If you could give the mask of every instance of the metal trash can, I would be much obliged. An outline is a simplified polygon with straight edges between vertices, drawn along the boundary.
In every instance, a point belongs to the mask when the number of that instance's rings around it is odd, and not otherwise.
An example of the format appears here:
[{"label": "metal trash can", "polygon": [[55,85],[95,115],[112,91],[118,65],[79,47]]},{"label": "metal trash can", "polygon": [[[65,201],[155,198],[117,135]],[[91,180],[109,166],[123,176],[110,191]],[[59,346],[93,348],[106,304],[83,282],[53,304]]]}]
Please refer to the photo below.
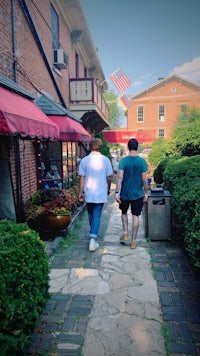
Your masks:
[{"label": "metal trash can", "polygon": [[148,200],[145,204],[145,233],[146,237],[152,240],[171,240],[171,196],[170,192],[161,188],[153,188],[148,191]]}]

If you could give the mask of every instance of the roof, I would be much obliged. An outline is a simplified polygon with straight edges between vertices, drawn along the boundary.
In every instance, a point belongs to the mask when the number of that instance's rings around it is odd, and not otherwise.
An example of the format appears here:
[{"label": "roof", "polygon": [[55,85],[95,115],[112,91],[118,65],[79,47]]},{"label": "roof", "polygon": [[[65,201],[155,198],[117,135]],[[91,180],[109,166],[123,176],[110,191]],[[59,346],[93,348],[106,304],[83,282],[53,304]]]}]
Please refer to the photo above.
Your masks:
[{"label": "roof", "polygon": [[54,123],[58,126],[60,134],[60,140],[66,142],[70,141],[73,142],[90,142],[91,140],[91,136],[82,125],[78,122],[72,119],[67,116],[49,116],[49,117],[53,123]]},{"label": "roof", "polygon": [[11,91],[16,93],[28,99],[34,99],[36,98],[22,87],[9,78],[0,73],[0,86],[10,90]]},{"label": "roof", "polygon": [[5,135],[19,135],[26,138],[36,138],[34,137],[45,139],[59,139],[59,127],[48,118],[33,101],[20,95],[19,94],[1,86],[0,89],[0,134]]},{"label": "roof", "polygon": [[70,111],[65,108],[60,104],[54,101],[47,96],[43,94],[35,100],[35,102],[38,106],[46,115],[59,116],[67,116],[81,123],[82,121],[77,117]]},{"label": "roof", "polygon": [[189,80],[188,80],[185,78],[175,74],[173,74],[165,78],[161,79],[157,82],[151,86],[142,91],[134,95],[129,95],[129,99],[132,100],[136,99],[139,97],[144,95],[153,90],[162,86],[171,81],[175,80],[178,82],[180,82],[195,89],[200,90],[200,85]]},{"label": "roof", "polygon": [[107,85],[106,78],[103,71],[100,60],[99,59],[98,50],[94,44],[93,38],[92,38],[90,30],[88,26],[82,3],[82,0],[55,0],[57,5],[60,9],[65,20],[68,25],[72,35],[73,33],[79,35],[76,42],[76,46],[84,59],[84,61],[92,72],[92,76],[98,79],[100,84],[102,83],[102,87],[107,90]]}]

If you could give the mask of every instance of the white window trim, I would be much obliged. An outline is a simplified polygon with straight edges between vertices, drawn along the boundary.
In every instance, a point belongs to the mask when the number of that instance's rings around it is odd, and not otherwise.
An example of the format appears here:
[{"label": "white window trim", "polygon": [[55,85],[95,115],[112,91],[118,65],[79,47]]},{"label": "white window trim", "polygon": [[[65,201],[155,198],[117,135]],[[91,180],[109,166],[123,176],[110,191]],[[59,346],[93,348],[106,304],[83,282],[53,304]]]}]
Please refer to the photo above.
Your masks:
[{"label": "white window trim", "polygon": [[[137,108],[137,123],[144,123],[144,105],[138,105]],[[143,109],[143,118],[142,116],[143,120],[138,120],[139,114],[138,116],[139,112],[138,111],[141,106]]]},{"label": "white window trim", "polygon": [[[158,138],[165,138],[166,136],[166,132],[165,128],[159,128],[158,131]],[[160,136],[160,131],[163,130],[164,136]]]},{"label": "white window trim", "polygon": [[[159,104],[158,107],[158,122],[165,122],[166,118],[166,108],[165,104]],[[160,107],[163,106],[164,108],[164,115],[160,115]],[[162,119],[159,118],[163,117],[162,118]]]}]

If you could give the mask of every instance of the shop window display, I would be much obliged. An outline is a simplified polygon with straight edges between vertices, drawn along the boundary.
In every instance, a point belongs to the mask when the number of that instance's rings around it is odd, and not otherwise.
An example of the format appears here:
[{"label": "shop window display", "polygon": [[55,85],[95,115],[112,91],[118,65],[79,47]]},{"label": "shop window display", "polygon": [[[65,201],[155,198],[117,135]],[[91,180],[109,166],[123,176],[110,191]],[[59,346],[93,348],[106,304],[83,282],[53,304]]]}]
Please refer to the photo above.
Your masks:
[{"label": "shop window display", "polygon": [[79,147],[77,143],[73,142],[43,142],[39,144],[39,151],[38,155],[39,161],[39,169],[40,173],[39,182],[42,189],[47,189],[53,187],[57,187],[66,189],[70,188],[73,183],[73,181],[77,175],[79,162],[80,162],[78,151]]}]

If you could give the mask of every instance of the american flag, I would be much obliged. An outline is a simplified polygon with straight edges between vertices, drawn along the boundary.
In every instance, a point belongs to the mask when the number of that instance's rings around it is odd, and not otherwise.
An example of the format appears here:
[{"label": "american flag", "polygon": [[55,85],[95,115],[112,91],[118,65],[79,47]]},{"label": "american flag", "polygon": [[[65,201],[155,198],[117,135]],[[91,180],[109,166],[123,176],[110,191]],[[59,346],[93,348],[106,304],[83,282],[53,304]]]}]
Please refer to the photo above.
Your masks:
[{"label": "american flag", "polygon": [[131,106],[131,102],[127,96],[128,95],[123,94],[125,95],[122,95],[122,96],[118,98],[118,100],[120,104],[123,108],[125,110],[126,110]]},{"label": "american flag", "polygon": [[131,86],[131,82],[127,76],[122,70],[120,67],[118,70],[117,70],[109,76],[109,77],[120,93],[123,93],[127,88]]}]

